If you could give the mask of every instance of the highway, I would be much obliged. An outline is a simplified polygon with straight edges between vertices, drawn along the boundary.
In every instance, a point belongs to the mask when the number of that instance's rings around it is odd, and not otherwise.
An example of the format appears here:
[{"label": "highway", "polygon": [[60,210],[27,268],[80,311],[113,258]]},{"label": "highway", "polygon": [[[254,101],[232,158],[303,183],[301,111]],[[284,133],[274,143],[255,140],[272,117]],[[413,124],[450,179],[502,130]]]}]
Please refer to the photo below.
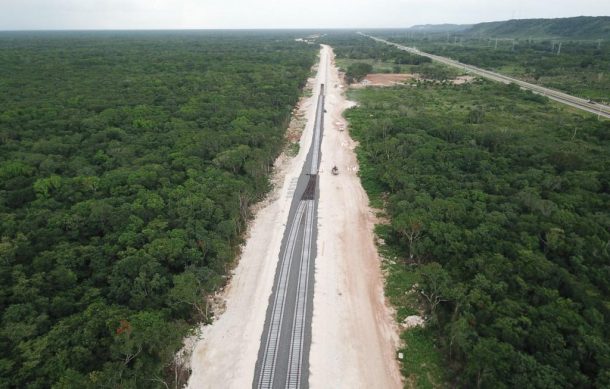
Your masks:
[{"label": "highway", "polygon": [[[272,388],[308,388],[309,354],[311,343],[311,325],[313,306],[314,264],[316,254],[318,189],[318,173],[321,155],[320,150],[324,124],[324,82],[319,90],[311,145],[295,189],[280,251],[274,283],[267,310],[253,382],[253,388],[259,389]],[[323,60],[319,67],[327,66]],[[321,74],[326,74],[323,68]]]},{"label": "highway", "polygon": [[415,54],[427,57],[435,61],[451,66],[459,68],[463,70],[491,80],[508,84],[514,83],[525,89],[530,90],[535,93],[540,94],[559,102],[603,117],[610,118],[610,106],[599,103],[593,103],[581,98],[572,96],[562,92],[547,88],[483,69],[470,65],[465,64],[458,61],[424,52],[412,47],[408,47],[379,38],[361,33],[360,34],[376,41],[390,45],[402,50]]}]

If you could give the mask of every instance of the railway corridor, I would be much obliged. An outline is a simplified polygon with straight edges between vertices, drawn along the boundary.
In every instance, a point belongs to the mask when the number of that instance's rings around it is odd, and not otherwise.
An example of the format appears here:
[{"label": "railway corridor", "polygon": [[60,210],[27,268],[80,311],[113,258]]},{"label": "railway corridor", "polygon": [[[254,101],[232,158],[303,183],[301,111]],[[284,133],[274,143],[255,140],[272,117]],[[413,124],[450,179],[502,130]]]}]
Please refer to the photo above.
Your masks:
[{"label": "railway corridor", "polygon": [[[324,125],[324,82],[320,85],[311,146],[294,191],[290,212],[283,239],[273,288],[269,303],[254,375],[253,388],[286,388],[295,389],[308,387],[309,360],[308,359],[311,342],[311,324],[313,305],[314,264],[316,253],[318,186],[318,173],[321,155],[320,150]],[[327,61],[322,60],[320,66],[328,66]]]}]

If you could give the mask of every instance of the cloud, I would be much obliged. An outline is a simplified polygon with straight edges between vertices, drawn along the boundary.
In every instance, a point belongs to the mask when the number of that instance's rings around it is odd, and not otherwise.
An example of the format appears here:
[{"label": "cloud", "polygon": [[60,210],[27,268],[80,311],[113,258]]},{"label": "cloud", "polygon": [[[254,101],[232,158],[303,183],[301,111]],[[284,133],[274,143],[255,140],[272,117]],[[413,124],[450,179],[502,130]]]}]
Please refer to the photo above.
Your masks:
[{"label": "cloud", "polygon": [[480,0],[0,0],[0,30],[25,29],[142,29],[193,28],[286,28],[407,27],[415,24],[436,23],[469,23],[516,18],[545,17],[559,17],[583,15],[610,15],[610,0],[581,0],[577,2],[565,0],[514,0],[510,1]]}]

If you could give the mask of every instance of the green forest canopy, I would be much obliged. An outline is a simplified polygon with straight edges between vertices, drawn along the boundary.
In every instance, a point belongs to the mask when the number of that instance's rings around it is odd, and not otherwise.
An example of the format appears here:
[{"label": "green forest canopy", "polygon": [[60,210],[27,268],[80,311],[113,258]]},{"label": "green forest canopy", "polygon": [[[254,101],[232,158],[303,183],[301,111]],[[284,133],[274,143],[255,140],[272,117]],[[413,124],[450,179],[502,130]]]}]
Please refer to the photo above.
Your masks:
[{"label": "green forest canopy", "polygon": [[283,145],[285,127],[316,57],[317,47],[295,42],[289,33],[183,32],[92,33],[0,33],[0,219],[0,387],[160,387],[184,335],[197,321],[210,319],[205,297],[222,285],[243,231],[249,204],[260,199],[269,187],[267,177],[271,166]]}]

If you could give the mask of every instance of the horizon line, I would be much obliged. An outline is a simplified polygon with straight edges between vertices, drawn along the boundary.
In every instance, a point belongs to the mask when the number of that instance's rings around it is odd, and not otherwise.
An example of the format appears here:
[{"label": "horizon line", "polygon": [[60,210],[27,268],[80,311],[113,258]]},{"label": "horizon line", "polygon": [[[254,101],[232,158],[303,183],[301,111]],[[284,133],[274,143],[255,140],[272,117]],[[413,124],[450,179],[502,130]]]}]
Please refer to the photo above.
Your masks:
[{"label": "horizon line", "polygon": [[373,27],[276,27],[175,27],[145,28],[43,28],[7,29],[0,29],[0,33],[5,32],[95,32],[152,31],[259,31],[282,30],[378,30],[385,29],[389,30],[408,29],[420,26],[440,26],[444,25],[469,26],[479,24],[520,20],[546,20],[576,18],[584,17],[599,18],[610,17],[610,15],[582,15],[561,17],[535,18],[513,18],[502,20],[496,20],[468,23],[445,22],[433,23],[422,23],[409,26]]}]

